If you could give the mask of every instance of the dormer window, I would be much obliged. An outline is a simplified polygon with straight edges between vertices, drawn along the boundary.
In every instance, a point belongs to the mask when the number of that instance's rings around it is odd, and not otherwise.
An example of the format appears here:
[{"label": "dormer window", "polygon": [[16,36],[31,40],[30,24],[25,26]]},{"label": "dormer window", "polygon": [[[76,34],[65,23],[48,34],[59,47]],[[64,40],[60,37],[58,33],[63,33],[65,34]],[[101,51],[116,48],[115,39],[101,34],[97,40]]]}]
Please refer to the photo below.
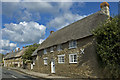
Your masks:
[{"label": "dormer window", "polygon": [[47,50],[45,48],[44,50],[44,54],[47,54]]},{"label": "dormer window", "polygon": [[69,41],[69,49],[73,48],[77,48],[77,41],[75,40],[71,41]]},{"label": "dormer window", "polygon": [[51,47],[50,50],[50,52],[53,52],[53,47]]},{"label": "dormer window", "polygon": [[61,49],[62,45],[57,45],[57,50],[60,51],[62,50],[62,47]]}]

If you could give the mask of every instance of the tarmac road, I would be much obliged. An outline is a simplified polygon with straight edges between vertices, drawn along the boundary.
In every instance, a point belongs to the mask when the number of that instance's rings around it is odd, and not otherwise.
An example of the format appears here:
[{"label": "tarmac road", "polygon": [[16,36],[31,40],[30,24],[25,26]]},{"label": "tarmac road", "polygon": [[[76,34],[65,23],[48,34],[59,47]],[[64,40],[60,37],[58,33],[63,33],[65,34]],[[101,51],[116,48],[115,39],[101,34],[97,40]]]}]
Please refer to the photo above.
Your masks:
[{"label": "tarmac road", "polygon": [[2,73],[2,79],[3,80],[46,80],[42,78],[37,78],[26,74],[20,73],[20,72],[9,69],[5,68],[0,68],[0,73],[1,71],[3,72],[1,73],[0,74],[1,75]]}]

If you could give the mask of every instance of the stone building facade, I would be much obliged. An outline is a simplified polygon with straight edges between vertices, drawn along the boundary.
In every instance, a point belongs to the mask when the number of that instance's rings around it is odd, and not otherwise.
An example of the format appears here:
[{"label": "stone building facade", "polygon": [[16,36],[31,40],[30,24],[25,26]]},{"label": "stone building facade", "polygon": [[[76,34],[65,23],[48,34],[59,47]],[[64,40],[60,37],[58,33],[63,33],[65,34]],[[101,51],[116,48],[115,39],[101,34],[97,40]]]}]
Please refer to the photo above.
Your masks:
[{"label": "stone building facade", "polygon": [[[109,18],[109,14],[104,12],[103,10],[105,10],[109,7],[107,3],[105,2],[104,1],[101,5],[102,7],[101,11],[99,11],[80,20],[65,27],[55,32],[52,31],[48,38],[39,46],[35,54],[37,55],[35,59],[33,70],[36,71],[38,71],[42,73],[56,74],[59,75],[72,77],[79,78],[86,78],[90,77],[92,78],[101,77],[101,73],[98,65],[97,56],[95,46],[95,39],[93,35],[92,36],[92,31],[97,28],[100,23],[103,22]],[[107,5],[107,8],[103,8],[106,7]]]},{"label": "stone building facade", "polygon": [[28,49],[23,47],[23,49],[22,50],[18,49],[18,51],[12,52],[7,55],[4,59],[4,67],[22,67],[23,66],[23,62],[22,55],[26,52],[24,51]]}]

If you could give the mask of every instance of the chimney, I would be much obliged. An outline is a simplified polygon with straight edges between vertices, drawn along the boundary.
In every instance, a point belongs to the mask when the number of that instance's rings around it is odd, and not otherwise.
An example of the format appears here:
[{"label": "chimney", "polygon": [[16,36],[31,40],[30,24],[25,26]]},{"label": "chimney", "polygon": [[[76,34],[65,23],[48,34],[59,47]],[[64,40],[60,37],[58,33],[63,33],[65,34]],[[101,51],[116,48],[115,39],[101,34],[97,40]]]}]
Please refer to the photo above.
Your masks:
[{"label": "chimney", "polygon": [[23,48],[24,48],[24,47],[23,46]]},{"label": "chimney", "polygon": [[106,2],[104,2],[100,4],[101,10],[101,12],[109,16],[110,16],[109,8],[109,4]]},{"label": "chimney", "polygon": [[18,48],[18,51],[20,51],[20,48]]},{"label": "chimney", "polygon": [[12,52],[13,54],[13,49]]},{"label": "chimney", "polygon": [[50,35],[51,34],[55,31],[50,31]]}]

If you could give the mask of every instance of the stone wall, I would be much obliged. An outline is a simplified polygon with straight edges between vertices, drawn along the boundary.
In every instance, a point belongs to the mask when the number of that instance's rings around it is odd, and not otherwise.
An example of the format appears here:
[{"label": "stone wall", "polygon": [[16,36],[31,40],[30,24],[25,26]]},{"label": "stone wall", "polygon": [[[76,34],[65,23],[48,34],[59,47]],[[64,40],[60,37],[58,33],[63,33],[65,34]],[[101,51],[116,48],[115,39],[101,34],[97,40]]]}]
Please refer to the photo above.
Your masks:
[{"label": "stone wall", "polygon": [[[51,59],[54,59],[55,61],[55,73],[56,75],[67,76],[72,77],[85,78],[92,77],[90,78],[100,77],[99,73],[99,69],[97,59],[97,57],[95,52],[95,48],[93,40],[94,39],[93,36],[91,36],[81,39],[77,40],[77,48],[71,49],[67,48],[69,47],[69,43],[68,42],[63,44],[62,45],[62,51],[58,51],[56,50],[56,46],[54,46],[54,52],[49,52],[47,54],[43,54],[43,50],[38,52],[38,60],[36,60],[36,64],[34,68],[38,69],[36,70],[42,73],[49,73],[50,75],[51,71]],[[69,54],[73,53],[71,54],[76,53],[77,53],[77,58],[78,62],[76,63],[69,63]],[[61,64],[58,63],[58,55],[60,55],[61,54],[65,54],[65,63]],[[44,58],[46,57],[48,58],[47,62],[48,60],[48,65],[44,65],[43,57]],[[81,50],[79,49],[84,49],[84,54],[81,54]],[[49,47],[48,50],[49,51]]]}]

